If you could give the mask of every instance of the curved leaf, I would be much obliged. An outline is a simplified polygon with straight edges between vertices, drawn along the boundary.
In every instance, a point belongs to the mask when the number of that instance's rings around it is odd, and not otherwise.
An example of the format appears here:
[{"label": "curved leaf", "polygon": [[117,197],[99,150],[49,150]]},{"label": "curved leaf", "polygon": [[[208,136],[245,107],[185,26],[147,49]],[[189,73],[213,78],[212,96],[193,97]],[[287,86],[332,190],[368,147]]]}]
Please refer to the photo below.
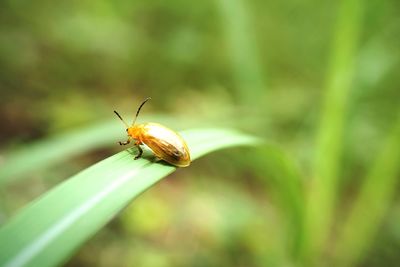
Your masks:
[{"label": "curved leaf", "polygon": [[[137,152],[133,149],[129,149],[108,158],[96,164],[72,177],[48,192],[25,208],[0,229],[0,266],[14,267],[19,266],[52,266],[62,263],[83,243],[109,221],[134,198],[164,177],[176,170],[173,166],[160,162],[154,162],[154,158],[148,151],[144,152],[144,157],[138,160],[133,160],[132,154]],[[205,130],[193,130],[182,133],[189,145],[193,159],[213,151],[227,147],[256,144],[259,140],[232,130],[209,129]]]}]

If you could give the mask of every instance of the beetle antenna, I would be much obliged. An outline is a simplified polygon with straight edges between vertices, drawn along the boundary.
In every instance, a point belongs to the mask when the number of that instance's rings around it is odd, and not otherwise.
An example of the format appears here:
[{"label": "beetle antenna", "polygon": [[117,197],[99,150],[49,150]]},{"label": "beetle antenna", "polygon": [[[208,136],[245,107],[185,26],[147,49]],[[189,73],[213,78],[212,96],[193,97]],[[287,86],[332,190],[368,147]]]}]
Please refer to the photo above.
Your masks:
[{"label": "beetle antenna", "polygon": [[114,112],[125,125],[128,129],[129,127],[129,126],[123,119],[118,112],[114,110]]},{"label": "beetle antenna", "polygon": [[151,99],[151,97],[146,98],[143,102],[142,102],[137,111],[135,117],[133,121],[132,126],[135,124],[137,118],[142,107],[147,101]]}]

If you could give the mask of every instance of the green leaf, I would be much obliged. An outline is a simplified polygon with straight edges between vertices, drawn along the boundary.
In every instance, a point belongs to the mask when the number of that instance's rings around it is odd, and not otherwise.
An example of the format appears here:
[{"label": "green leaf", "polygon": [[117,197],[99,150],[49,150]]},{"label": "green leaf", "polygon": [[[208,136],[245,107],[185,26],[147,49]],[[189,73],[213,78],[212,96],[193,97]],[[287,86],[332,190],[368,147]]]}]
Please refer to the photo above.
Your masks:
[{"label": "green leaf", "polygon": [[[62,263],[88,239],[110,220],[134,198],[164,177],[176,170],[176,167],[160,162],[154,162],[154,158],[149,151],[145,151],[144,157],[138,160],[133,160],[133,154],[137,152],[133,148],[110,157],[94,165],[65,181],[29,205],[21,211],[0,229],[0,266],[14,267],[19,266],[54,266]],[[182,133],[188,144],[191,151],[192,159],[196,159],[203,155],[222,148],[244,145],[255,145],[259,140],[232,130],[208,129],[206,130],[193,130]]]},{"label": "green leaf", "polygon": [[233,75],[236,79],[237,84],[236,89],[236,96],[242,105],[246,105],[250,107],[259,107],[259,105],[264,100],[263,96],[266,88],[265,76],[260,59],[259,50],[257,46],[256,32],[252,23],[252,18],[248,10],[249,1],[239,0],[220,0],[215,2],[219,8],[222,20],[222,24],[227,40],[227,46],[232,63]]},{"label": "green leaf", "polygon": [[317,137],[317,143],[315,155],[314,174],[310,192],[306,221],[306,237],[302,246],[302,256],[308,266],[307,260],[316,259],[315,255],[324,250],[324,245],[329,234],[336,199],[335,199],[338,179],[340,176],[340,160],[342,152],[342,142],[345,126],[345,121],[347,114],[349,97],[351,92],[357,54],[358,40],[361,32],[363,9],[364,3],[360,0],[342,0],[339,7],[338,14],[338,18],[336,26],[331,54],[329,69],[327,73],[324,102],[319,130]]},{"label": "green leaf", "polygon": [[[282,149],[275,145],[266,143],[257,147],[256,151],[251,151],[251,157],[252,159],[250,163],[253,170],[266,182],[271,183],[270,190],[267,194],[272,198],[276,198],[279,202],[281,206],[280,210],[282,214],[283,227],[286,227],[287,239],[286,246],[282,249],[287,253],[288,251],[295,260],[298,256],[299,250],[304,234],[304,215],[305,197],[302,188],[302,182],[303,178],[301,173],[297,166],[296,162],[286,153]],[[266,179],[267,175],[268,181]]]},{"label": "green leaf", "polygon": [[399,184],[398,177],[400,170],[400,118],[392,133],[390,133],[382,149],[360,189],[360,191],[356,198],[348,217],[341,228],[341,232],[336,245],[337,249],[336,266],[355,266],[372,243],[373,239],[396,192],[397,186]]},{"label": "green leaf", "polygon": [[27,145],[17,150],[5,155],[0,171],[0,186],[15,180],[25,178],[24,174],[56,164],[95,148],[107,145],[117,140],[120,135],[118,133],[122,131],[115,122],[110,121],[108,122],[89,126],[69,132]]}]

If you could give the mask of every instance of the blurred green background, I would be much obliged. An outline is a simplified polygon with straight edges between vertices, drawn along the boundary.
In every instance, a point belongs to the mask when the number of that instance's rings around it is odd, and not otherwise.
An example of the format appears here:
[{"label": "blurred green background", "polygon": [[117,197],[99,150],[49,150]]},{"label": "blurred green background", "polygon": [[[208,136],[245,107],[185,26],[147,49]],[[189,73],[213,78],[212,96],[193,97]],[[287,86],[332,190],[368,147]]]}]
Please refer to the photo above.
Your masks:
[{"label": "blurred green background", "polygon": [[[22,207],[63,180],[96,162],[121,150],[115,142],[125,137],[124,127],[112,113],[115,108],[130,121],[140,102],[149,95],[153,98],[143,109],[139,121],[155,120],[177,130],[211,126],[234,127],[249,132],[281,147],[287,157],[287,163],[272,157],[263,148],[248,151],[241,149],[219,152],[194,162],[190,168],[180,170],[145,193],[81,248],[65,266],[372,266],[397,266],[400,259],[400,229],[399,166],[400,58],[400,2],[395,0],[304,1],[221,0],[207,1],[156,0],[142,1],[13,1],[4,0],[0,4],[0,168],[5,168],[9,154],[29,152],[35,142],[51,142],[52,138],[76,131],[78,139],[90,144],[41,167],[32,162],[28,173],[10,175],[10,182],[0,188],[0,224],[4,223]],[[75,143],[69,139],[72,151]],[[16,164],[22,168],[25,160]]]}]

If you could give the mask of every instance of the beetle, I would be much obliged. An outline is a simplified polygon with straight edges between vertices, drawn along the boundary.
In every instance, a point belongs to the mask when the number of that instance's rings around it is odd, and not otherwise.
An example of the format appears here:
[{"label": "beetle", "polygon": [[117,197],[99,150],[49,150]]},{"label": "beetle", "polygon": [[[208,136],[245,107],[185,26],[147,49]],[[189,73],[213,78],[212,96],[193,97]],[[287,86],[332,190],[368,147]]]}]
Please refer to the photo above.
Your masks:
[{"label": "beetle", "polygon": [[148,97],[142,102],[137,111],[134,119],[132,125],[127,124],[115,109],[114,112],[124,124],[127,127],[126,130],[128,137],[127,141],[123,142],[119,141],[119,145],[126,145],[133,141],[138,150],[138,154],[133,158],[136,160],[142,156],[143,151],[141,147],[144,144],[152,150],[156,157],[178,167],[185,167],[190,165],[191,161],[189,149],[184,139],[176,132],[160,124],[151,122],[135,125],[138,116],[141,109],[146,102],[152,98]]}]

